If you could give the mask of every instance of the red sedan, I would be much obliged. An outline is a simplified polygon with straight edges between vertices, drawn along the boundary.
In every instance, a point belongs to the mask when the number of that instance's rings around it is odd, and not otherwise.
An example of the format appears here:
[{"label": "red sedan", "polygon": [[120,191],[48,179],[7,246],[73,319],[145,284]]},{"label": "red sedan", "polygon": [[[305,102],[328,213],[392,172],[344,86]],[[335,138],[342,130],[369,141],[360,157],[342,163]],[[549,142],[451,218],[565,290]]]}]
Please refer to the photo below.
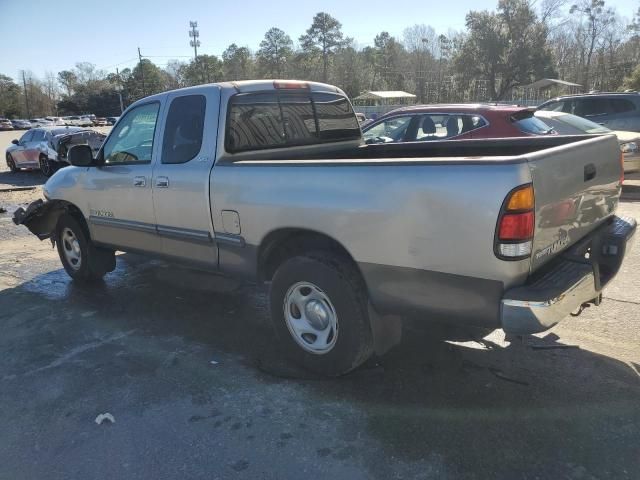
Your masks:
[{"label": "red sedan", "polygon": [[538,118],[533,116],[533,110],[524,107],[496,105],[472,105],[468,104],[452,105],[424,105],[401,108],[390,112],[363,128],[363,133],[366,143],[380,143],[443,140],[519,137],[531,135],[552,134],[554,130]]}]

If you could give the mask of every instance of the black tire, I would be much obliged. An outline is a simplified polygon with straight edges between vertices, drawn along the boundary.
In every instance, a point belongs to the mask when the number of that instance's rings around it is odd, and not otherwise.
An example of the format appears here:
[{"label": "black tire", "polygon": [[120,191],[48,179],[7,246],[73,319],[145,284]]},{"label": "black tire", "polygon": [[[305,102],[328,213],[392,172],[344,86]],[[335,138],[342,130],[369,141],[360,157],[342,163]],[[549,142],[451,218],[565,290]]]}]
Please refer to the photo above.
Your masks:
[{"label": "black tire", "polygon": [[19,169],[16,165],[10,153],[6,153],[6,162],[7,166],[11,172],[11,173],[15,173],[19,171]]},{"label": "black tire", "polygon": [[[314,252],[290,258],[280,265],[272,280],[270,291],[270,301],[271,317],[275,331],[287,356],[302,367],[325,376],[337,376],[345,374],[363,364],[373,354],[373,340],[367,306],[368,297],[365,285],[357,270],[349,260],[328,252]],[[337,315],[337,332],[335,341],[331,349],[321,354],[309,352],[301,346],[290,331],[285,318],[285,301],[288,290],[300,282],[308,282],[316,286],[328,297]]]},{"label": "black tire", "polygon": [[[85,228],[71,214],[62,214],[58,221],[55,234],[55,239],[59,256],[65,270],[73,280],[84,282],[94,281],[100,279],[107,273],[115,269],[115,252],[111,250],[100,248],[93,245]],[[76,252],[81,260],[75,262],[70,258],[69,251],[74,250],[72,245],[69,241],[70,233],[77,242]]]},{"label": "black tire", "polygon": [[55,163],[50,160],[44,155],[40,155],[39,160],[39,166],[41,171],[44,176],[48,178],[52,176],[56,172],[56,167]]}]

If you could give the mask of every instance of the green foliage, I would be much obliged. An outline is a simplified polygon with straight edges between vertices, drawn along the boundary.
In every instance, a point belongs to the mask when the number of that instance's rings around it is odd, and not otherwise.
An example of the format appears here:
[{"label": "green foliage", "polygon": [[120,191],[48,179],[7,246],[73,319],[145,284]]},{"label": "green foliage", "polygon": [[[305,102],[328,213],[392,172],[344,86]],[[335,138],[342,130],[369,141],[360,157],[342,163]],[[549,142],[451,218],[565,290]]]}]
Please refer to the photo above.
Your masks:
[{"label": "green foliage", "polygon": [[329,57],[345,44],[345,40],[341,30],[342,26],[339,21],[327,13],[323,12],[319,12],[314,17],[311,27],[299,39],[303,53],[312,57],[320,53],[322,58],[323,70],[322,79],[325,83],[328,80]]},{"label": "green foliage", "polygon": [[500,0],[497,12],[473,11],[466,16],[466,25],[469,33],[454,61],[456,70],[463,78],[478,77],[487,79],[491,100],[500,100],[513,86],[531,83],[536,79],[549,75],[552,70],[552,60],[547,44],[548,29],[537,17],[535,12],[526,0]]},{"label": "green foliage", "polygon": [[256,56],[257,61],[261,75],[272,78],[280,78],[284,77],[288,64],[291,60],[293,53],[293,43],[290,37],[282,30],[274,27],[266,32]]},{"label": "green foliage", "polygon": [[14,82],[12,78],[2,74],[0,74],[0,116],[10,118],[15,118],[20,116],[23,109],[22,106],[22,100],[23,98],[20,87]]}]

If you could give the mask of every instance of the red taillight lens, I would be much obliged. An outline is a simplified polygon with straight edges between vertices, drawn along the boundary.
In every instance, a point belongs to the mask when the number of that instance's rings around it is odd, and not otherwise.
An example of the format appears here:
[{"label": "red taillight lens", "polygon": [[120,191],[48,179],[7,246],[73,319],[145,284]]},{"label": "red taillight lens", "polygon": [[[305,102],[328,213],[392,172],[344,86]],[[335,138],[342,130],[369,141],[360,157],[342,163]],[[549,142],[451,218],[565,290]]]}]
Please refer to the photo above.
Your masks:
[{"label": "red taillight lens", "polygon": [[279,81],[277,80],[273,82],[274,88],[279,89],[309,89],[309,85],[307,82],[299,81]]},{"label": "red taillight lens", "polygon": [[534,229],[534,212],[524,212],[526,213],[510,214],[504,215],[501,219],[499,227],[499,240],[502,241],[506,240],[508,241],[527,240],[532,238]]}]

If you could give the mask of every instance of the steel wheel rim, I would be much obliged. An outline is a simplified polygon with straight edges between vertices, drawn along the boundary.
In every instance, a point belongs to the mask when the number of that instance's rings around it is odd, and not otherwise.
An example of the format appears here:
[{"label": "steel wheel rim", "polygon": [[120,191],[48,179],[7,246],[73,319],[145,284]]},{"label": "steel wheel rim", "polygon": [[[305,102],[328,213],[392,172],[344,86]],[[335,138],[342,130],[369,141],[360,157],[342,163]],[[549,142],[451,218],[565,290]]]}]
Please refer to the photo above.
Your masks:
[{"label": "steel wheel rim", "polygon": [[69,228],[65,227],[62,232],[61,237],[61,244],[65,258],[70,266],[75,270],[80,270],[82,263],[81,249],[77,238],[73,231]]},{"label": "steel wheel rim", "polygon": [[338,337],[338,318],[334,307],[327,294],[315,285],[309,282],[297,282],[288,289],[283,302],[283,311],[286,325],[291,335],[298,345],[310,353],[321,355],[330,352],[335,345]]},{"label": "steel wheel rim", "polygon": [[48,161],[49,160],[41,157],[40,160],[40,168],[43,173],[43,174],[48,175],[50,170],[50,166]]}]

